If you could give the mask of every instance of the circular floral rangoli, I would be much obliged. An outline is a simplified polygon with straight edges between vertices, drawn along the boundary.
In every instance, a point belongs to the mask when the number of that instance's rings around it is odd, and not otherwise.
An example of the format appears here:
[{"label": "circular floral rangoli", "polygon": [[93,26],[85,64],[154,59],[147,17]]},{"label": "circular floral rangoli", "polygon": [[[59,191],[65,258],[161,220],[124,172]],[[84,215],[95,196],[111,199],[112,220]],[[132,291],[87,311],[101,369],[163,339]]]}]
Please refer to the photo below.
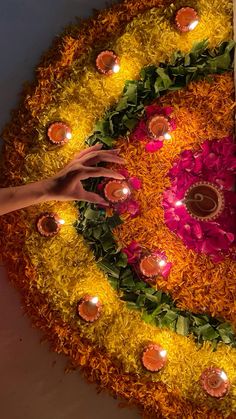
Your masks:
[{"label": "circular floral rangoli", "polygon": [[103,195],[109,204],[108,208],[82,202],[50,202],[12,213],[0,218],[1,253],[8,269],[9,277],[21,291],[25,309],[50,342],[55,351],[68,355],[72,367],[80,367],[89,379],[140,408],[146,417],[167,418],[236,418],[236,267],[235,263],[236,201],[234,190],[236,163],[233,135],[234,125],[233,43],[232,38],[232,2],[227,0],[200,0],[196,2],[146,0],[142,2],[130,0],[113,6],[77,26],[71,27],[54,44],[37,69],[36,82],[25,90],[21,104],[3,133],[5,138],[2,186],[17,185],[48,177],[64,166],[77,151],[100,142],[106,148],[118,147],[126,162],[125,167],[114,167],[124,175],[124,180],[98,179],[86,181],[85,188]]}]

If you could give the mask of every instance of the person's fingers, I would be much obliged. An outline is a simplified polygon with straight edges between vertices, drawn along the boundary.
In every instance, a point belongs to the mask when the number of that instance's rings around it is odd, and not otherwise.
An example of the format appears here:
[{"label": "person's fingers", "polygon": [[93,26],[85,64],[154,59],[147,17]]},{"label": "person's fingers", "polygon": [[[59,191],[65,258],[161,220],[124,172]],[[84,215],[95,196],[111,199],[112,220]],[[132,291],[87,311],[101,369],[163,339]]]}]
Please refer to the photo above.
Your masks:
[{"label": "person's fingers", "polygon": [[101,162],[106,162],[120,164],[122,165],[125,164],[125,160],[122,158],[118,156],[113,154],[114,155],[104,155],[106,156],[101,155],[92,158],[83,163],[83,165],[88,166],[92,166]]},{"label": "person's fingers", "polygon": [[73,156],[73,158],[69,164],[73,163],[73,162],[84,158],[85,156],[90,154],[91,153],[101,150],[103,146],[101,143],[98,143],[93,146],[87,148],[77,153]]},{"label": "person's fingers", "polygon": [[66,165],[59,173],[60,175],[68,173],[68,171],[72,170],[72,169],[80,160],[81,159],[88,154],[101,150],[102,146],[102,144],[98,143],[96,145],[83,150],[75,154],[72,160],[68,163]]},{"label": "person's fingers", "polygon": [[84,192],[80,198],[80,200],[86,201],[92,203],[99,204],[105,206],[109,206],[108,202],[103,198],[97,194],[92,192],[84,191]]},{"label": "person's fingers", "polygon": [[[87,161],[75,160],[71,163],[71,164],[67,166],[67,173],[78,170],[86,170],[89,168],[88,167],[92,166],[101,162],[106,162],[110,163],[121,164],[121,165],[125,164],[125,160],[117,155],[116,153],[106,152],[104,154],[102,153],[97,154],[95,153],[90,154],[94,157],[84,159]],[[101,169],[100,166],[99,169]]]},{"label": "person's fingers", "polygon": [[[88,148],[76,154],[75,155],[73,159],[59,172],[60,175],[68,173],[70,171],[75,168],[76,169],[78,168],[78,164],[84,164],[88,161],[89,163],[88,165],[100,163],[98,162],[103,161],[103,159],[100,158],[94,161],[89,161],[91,159],[95,157],[100,156],[100,153],[106,153],[102,156],[106,157],[107,156],[117,156],[117,155],[120,151],[120,149],[107,150],[101,150],[102,146],[103,145],[99,143],[94,146]],[[116,160],[111,159],[113,160],[104,160],[105,161],[114,162],[120,164],[124,164],[124,160],[114,159]]]},{"label": "person's fingers", "polygon": [[79,159],[80,163],[82,164],[86,164],[87,161],[94,158],[99,158],[100,160],[98,161],[104,161],[102,160],[109,156],[114,157],[121,159],[122,158],[118,156],[119,150],[97,150],[90,153],[88,153],[80,158]]},{"label": "person's fingers", "polygon": [[91,153],[102,149],[103,145],[104,144],[98,143],[93,146],[87,148],[83,150],[79,153],[78,152],[77,158],[81,158],[85,156],[86,155]]},{"label": "person's fingers", "polygon": [[122,175],[112,170],[106,168],[100,167],[87,167],[83,169],[85,170],[80,170],[78,174],[80,180],[87,179],[91,177],[105,177],[112,178],[120,180],[122,180],[126,178]]}]

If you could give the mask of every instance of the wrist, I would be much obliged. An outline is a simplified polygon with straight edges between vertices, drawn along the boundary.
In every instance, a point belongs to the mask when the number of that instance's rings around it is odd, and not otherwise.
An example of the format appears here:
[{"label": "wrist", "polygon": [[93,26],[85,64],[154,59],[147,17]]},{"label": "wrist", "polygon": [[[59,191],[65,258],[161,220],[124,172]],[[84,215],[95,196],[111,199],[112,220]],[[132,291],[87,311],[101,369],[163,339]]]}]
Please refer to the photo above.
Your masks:
[{"label": "wrist", "polygon": [[33,188],[35,196],[35,198],[39,203],[42,202],[49,201],[55,199],[55,197],[53,197],[53,181],[51,178],[36,182],[33,184],[31,184]]}]

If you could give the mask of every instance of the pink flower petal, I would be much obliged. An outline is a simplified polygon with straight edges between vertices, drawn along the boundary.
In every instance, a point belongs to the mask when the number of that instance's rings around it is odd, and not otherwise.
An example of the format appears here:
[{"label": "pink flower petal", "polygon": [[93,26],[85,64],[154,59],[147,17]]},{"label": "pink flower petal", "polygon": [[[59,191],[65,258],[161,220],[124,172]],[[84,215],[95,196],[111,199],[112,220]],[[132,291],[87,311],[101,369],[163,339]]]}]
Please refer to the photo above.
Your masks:
[{"label": "pink flower petal", "polygon": [[163,277],[166,278],[169,276],[170,271],[172,267],[172,263],[170,262],[169,262],[162,268],[161,272]]},{"label": "pink flower petal", "polygon": [[126,178],[129,178],[129,174],[128,169],[124,168],[120,168],[118,171],[118,173],[122,175]]},{"label": "pink flower petal", "polygon": [[138,202],[132,199],[126,201],[118,203],[115,207],[117,212],[121,215],[122,214],[129,213],[132,219],[138,215],[140,211],[140,207]]},{"label": "pink flower petal", "polygon": [[133,264],[135,264],[138,260],[140,257],[142,252],[142,248],[138,242],[134,241],[132,241],[127,247],[122,250],[127,256],[128,260],[128,263]]},{"label": "pink flower petal", "polygon": [[202,239],[203,235],[202,229],[200,223],[197,223],[193,225],[193,232],[197,239]]},{"label": "pink flower petal", "polygon": [[177,126],[176,121],[174,119],[170,119],[169,122],[171,130],[172,131],[176,130]]},{"label": "pink flower petal", "polygon": [[121,202],[116,205],[115,208],[118,214],[121,215],[127,213],[128,209],[127,205],[127,201],[123,201],[125,202]]},{"label": "pink flower petal", "polygon": [[224,256],[221,254],[213,254],[215,255],[211,255],[211,260],[216,264],[220,262],[224,259]]},{"label": "pink flower petal", "polygon": [[169,106],[163,108],[163,112],[165,116],[170,116],[173,111],[173,107]]},{"label": "pink flower petal", "polygon": [[234,242],[235,237],[233,233],[226,233],[226,236],[229,242],[232,243]]},{"label": "pink flower petal", "polygon": [[141,120],[138,124],[134,130],[131,134],[129,138],[130,141],[139,140],[137,141],[144,140],[148,135],[148,130],[147,132],[146,122],[143,120]]},{"label": "pink flower petal", "polygon": [[131,177],[130,179],[129,177],[129,182],[132,188],[136,190],[140,190],[142,187],[142,182],[139,178],[135,177]]},{"label": "pink flower petal", "polygon": [[138,202],[132,199],[127,202],[127,212],[129,212],[133,219],[135,217],[139,214],[140,210],[140,207]]},{"label": "pink flower petal", "polygon": [[146,144],[145,149],[148,152],[152,153],[157,151],[163,147],[163,141],[162,141],[156,140],[158,141],[152,141]]},{"label": "pink flower petal", "polygon": [[148,105],[145,109],[147,119],[156,114],[160,114],[162,110],[163,109],[159,106],[155,104],[149,106]]}]

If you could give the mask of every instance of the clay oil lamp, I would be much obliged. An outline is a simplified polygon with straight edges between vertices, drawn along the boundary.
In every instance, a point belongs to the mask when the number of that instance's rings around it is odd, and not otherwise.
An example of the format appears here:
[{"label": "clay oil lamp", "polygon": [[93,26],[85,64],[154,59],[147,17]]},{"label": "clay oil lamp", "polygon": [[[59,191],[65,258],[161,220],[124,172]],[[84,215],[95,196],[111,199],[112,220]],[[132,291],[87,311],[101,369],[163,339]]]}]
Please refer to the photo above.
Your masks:
[{"label": "clay oil lamp", "polygon": [[69,141],[72,137],[72,132],[70,127],[64,123],[60,122],[55,122],[49,126],[47,133],[49,139],[53,144],[58,145],[63,145]]},{"label": "clay oil lamp", "polygon": [[104,194],[106,198],[109,202],[114,204],[117,203],[122,202],[126,200],[130,197],[131,193],[130,187],[129,187],[128,183],[124,180],[109,180],[105,186],[104,190]]},{"label": "clay oil lamp", "polygon": [[[208,182],[201,181],[194,184],[186,191],[185,196],[183,201],[190,216],[198,220],[205,221],[209,221],[214,220],[220,216],[224,209],[225,203],[224,196],[221,190],[215,184]],[[177,201],[176,206],[180,205]]]},{"label": "clay oil lamp", "polygon": [[84,320],[91,323],[97,320],[100,316],[102,308],[102,305],[98,298],[99,297],[93,297],[89,295],[85,295],[79,302],[77,306],[77,312],[80,317]]},{"label": "clay oil lamp", "polygon": [[98,54],[97,58],[96,59],[96,67],[98,71],[102,74],[109,75],[111,75],[115,73],[118,73],[120,69],[120,62],[118,57],[114,52],[109,50],[105,50]]},{"label": "clay oil lamp", "polygon": [[175,23],[177,27],[180,32],[188,32],[194,29],[198,25],[199,21],[199,17],[197,12],[194,8],[190,7],[181,7],[177,12],[175,16]]},{"label": "clay oil lamp", "polygon": [[162,275],[162,271],[163,269],[166,265],[166,260],[162,259],[154,254],[150,254],[141,258],[140,262],[139,263],[139,269],[141,273],[148,281],[149,282],[156,282],[155,279],[158,275]]},{"label": "clay oil lamp", "polygon": [[143,365],[148,371],[153,372],[157,372],[159,371],[166,365],[167,361],[167,351],[163,349],[160,345],[152,343],[150,343],[144,350],[142,356],[142,363]]},{"label": "clay oil lamp", "polygon": [[222,369],[218,368],[210,367],[211,368],[206,368],[201,375],[200,379],[200,383],[203,389],[206,393],[212,397],[217,398],[222,398],[228,394],[230,387],[230,383],[228,378],[226,374]]},{"label": "clay oil lamp", "polygon": [[153,139],[162,140],[166,139],[170,139],[171,137],[169,133],[170,129],[170,125],[168,120],[169,119],[161,115],[153,115],[147,122],[147,126],[149,133]]},{"label": "clay oil lamp", "polygon": [[43,213],[38,217],[36,225],[39,234],[45,237],[52,237],[58,234],[62,225],[65,223],[64,220],[60,219],[58,215],[54,213]]}]

